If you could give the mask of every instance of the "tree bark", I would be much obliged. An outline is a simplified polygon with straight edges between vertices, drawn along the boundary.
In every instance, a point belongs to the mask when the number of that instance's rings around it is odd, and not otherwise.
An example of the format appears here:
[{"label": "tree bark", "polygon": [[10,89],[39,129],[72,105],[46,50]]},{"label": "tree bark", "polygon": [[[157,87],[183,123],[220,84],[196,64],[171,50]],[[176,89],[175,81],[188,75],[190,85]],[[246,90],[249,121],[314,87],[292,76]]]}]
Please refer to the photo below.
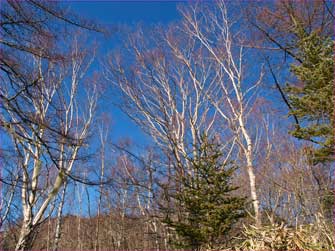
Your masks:
[{"label": "tree bark", "polygon": [[33,230],[32,226],[31,221],[30,219],[26,220],[25,219],[24,223],[21,228],[20,235],[15,248],[15,251],[18,251],[31,250],[32,242],[33,239],[32,234]]},{"label": "tree bark", "polygon": [[67,181],[65,181],[63,189],[60,203],[58,208],[57,215],[56,227],[55,234],[54,242],[53,246],[53,250],[56,251],[58,250],[58,247],[61,236],[61,232],[62,216],[63,207],[65,199],[66,190],[67,186]]}]

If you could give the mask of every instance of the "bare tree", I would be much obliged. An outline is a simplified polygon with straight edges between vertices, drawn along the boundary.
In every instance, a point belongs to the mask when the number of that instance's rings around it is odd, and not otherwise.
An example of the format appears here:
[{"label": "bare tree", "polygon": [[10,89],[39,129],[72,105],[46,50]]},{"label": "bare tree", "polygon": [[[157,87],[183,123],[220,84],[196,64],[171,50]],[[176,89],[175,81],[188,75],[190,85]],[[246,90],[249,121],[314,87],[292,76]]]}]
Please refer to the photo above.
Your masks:
[{"label": "bare tree", "polygon": [[[35,229],[43,220],[44,214],[62,186],[67,176],[71,174],[75,161],[78,157],[79,150],[85,143],[93,117],[97,95],[96,84],[93,80],[86,93],[79,94],[85,74],[93,60],[75,41],[68,61],[61,63],[50,61],[45,62],[41,57],[35,56],[28,60],[32,60],[32,77],[38,79],[38,85],[22,90],[15,100],[11,98],[12,93],[10,88],[1,88],[1,96],[3,97],[6,113],[2,115],[2,121],[6,123],[8,135],[12,138],[13,145],[22,161],[19,166],[20,174],[21,199],[23,214],[22,230],[15,250],[29,249],[32,240],[31,236]],[[86,95],[87,106],[82,106],[78,99]]]},{"label": "bare tree", "polygon": [[236,141],[242,152],[246,163],[246,169],[249,176],[250,192],[257,225],[261,224],[259,204],[259,199],[257,195],[254,161],[254,142],[251,135],[253,130],[248,123],[248,117],[255,101],[255,91],[262,81],[263,72],[259,72],[259,78],[251,82],[245,72],[245,50],[232,32],[232,22],[228,19],[227,7],[223,1],[217,1],[213,6],[200,8],[203,6],[195,5],[181,10],[182,16],[184,17],[183,30],[190,36],[200,43],[201,48],[207,52],[211,63],[216,72],[216,86],[208,92],[206,98],[208,98],[220,116],[228,126],[236,137]]},{"label": "bare tree", "polygon": [[[196,153],[194,147],[202,134],[220,136],[226,143],[222,150],[225,154],[227,161],[239,151],[243,154],[246,168],[249,175],[250,191],[256,222],[260,225],[259,201],[256,184],[254,161],[254,144],[248,118],[256,97],[255,92],[262,79],[263,74],[259,72],[259,77],[250,84],[244,70],[245,64],[244,57],[246,52],[235,39],[224,2],[219,1],[216,3],[191,5],[181,9],[183,19],[181,25],[174,29],[172,28],[167,32],[157,32],[154,41],[149,41],[142,31],[128,38],[129,45],[127,49],[131,52],[132,65],[130,69],[122,65],[122,60],[115,55],[109,59],[109,65],[107,73],[113,83],[117,85],[126,98],[124,109],[128,115],[136,121],[155,141],[166,152],[171,153],[177,163],[178,173],[182,175],[183,171],[193,173],[186,157]],[[218,127],[222,133],[217,133]]]},{"label": "bare tree", "polygon": [[[167,153],[171,154],[176,161],[177,165],[177,171],[181,176],[185,172],[191,172],[187,166],[183,165],[185,161],[184,157],[193,152],[192,147],[203,131],[209,131],[213,125],[216,114],[215,113],[210,114],[210,103],[205,99],[206,91],[204,87],[207,80],[206,72],[210,66],[200,69],[197,74],[202,76],[202,83],[196,83],[193,76],[194,72],[183,63],[169,46],[161,45],[160,39],[168,41],[173,40],[188,51],[190,55],[195,55],[194,46],[194,40],[183,37],[172,36],[168,37],[157,29],[155,34],[157,40],[149,41],[143,32],[139,31],[135,34],[129,37],[128,43],[130,55],[134,57],[133,67],[130,69],[123,64],[122,59],[116,55],[110,55],[108,65],[106,68],[107,76],[113,83],[119,87],[125,98],[123,106],[125,112],[141,126],[155,141],[160,148]],[[127,55],[119,55],[122,57]]]},{"label": "bare tree", "polygon": [[53,248],[54,251],[56,251],[58,250],[59,242],[61,237],[62,221],[62,217],[63,209],[65,201],[66,189],[68,185],[68,180],[65,180],[63,186],[61,194],[61,198],[57,209],[56,223],[54,239]]},{"label": "bare tree", "polygon": [[[5,131],[6,142],[12,140],[12,144],[3,144],[2,149],[8,147],[14,151],[19,164],[11,170],[5,169],[6,175],[18,173],[18,179],[1,180],[14,193],[9,193],[6,208],[14,211],[16,205],[11,205],[13,195],[21,189],[24,215],[24,224],[27,230],[22,230],[20,242],[25,242],[29,233],[40,224],[46,209],[50,204],[69,171],[71,157],[77,158],[78,150],[84,142],[93,113],[84,118],[87,123],[86,130],[80,116],[87,112],[87,114],[94,111],[96,90],[89,91],[89,106],[92,111],[83,111],[74,100],[67,99],[72,95],[78,96],[77,86],[90,63],[86,62],[84,51],[71,51],[69,57],[69,51],[63,46],[75,28],[99,32],[103,30],[94,23],[81,18],[65,9],[63,5],[57,2],[30,1],[2,1],[0,10],[1,16],[0,20],[1,48],[0,66],[1,76],[0,94],[1,102],[0,108],[3,112],[0,118],[1,130]],[[73,69],[72,90],[68,83],[70,75],[68,66]],[[3,213],[2,218],[6,219],[9,211],[2,207]],[[52,179],[56,179],[52,190]],[[76,126],[78,131],[74,133]]]}]

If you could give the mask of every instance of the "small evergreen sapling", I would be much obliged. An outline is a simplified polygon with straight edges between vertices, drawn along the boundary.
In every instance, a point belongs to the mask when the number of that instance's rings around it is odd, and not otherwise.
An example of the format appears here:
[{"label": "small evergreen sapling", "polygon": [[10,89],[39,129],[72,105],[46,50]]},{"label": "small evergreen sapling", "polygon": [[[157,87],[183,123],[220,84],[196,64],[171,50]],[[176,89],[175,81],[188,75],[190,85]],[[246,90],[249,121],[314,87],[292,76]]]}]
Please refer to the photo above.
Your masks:
[{"label": "small evergreen sapling", "polygon": [[207,137],[202,137],[202,142],[198,148],[196,156],[189,159],[193,167],[192,173],[180,178],[180,187],[182,188],[173,195],[178,212],[178,216],[173,219],[170,216],[165,222],[175,230],[177,234],[182,240],[178,247],[189,248],[193,250],[198,250],[202,247],[211,248],[216,248],[221,247],[226,244],[227,235],[233,225],[245,214],[244,210],[245,198],[234,196],[230,193],[238,188],[231,185],[231,179],[236,167],[230,163],[223,163],[222,154],[217,144],[208,142]]}]

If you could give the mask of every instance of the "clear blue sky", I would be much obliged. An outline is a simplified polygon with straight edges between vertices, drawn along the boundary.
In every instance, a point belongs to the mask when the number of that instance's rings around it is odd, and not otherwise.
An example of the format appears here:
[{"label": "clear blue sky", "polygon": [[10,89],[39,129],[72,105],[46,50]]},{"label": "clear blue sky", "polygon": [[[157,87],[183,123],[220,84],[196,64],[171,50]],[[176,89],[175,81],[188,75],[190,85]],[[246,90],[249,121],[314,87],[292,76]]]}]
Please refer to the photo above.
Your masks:
[{"label": "clear blue sky", "polygon": [[75,12],[85,17],[91,18],[101,23],[108,24],[124,23],[129,24],[133,24],[137,22],[154,23],[167,23],[178,18],[178,14],[176,8],[178,1],[73,1],[70,5]]}]

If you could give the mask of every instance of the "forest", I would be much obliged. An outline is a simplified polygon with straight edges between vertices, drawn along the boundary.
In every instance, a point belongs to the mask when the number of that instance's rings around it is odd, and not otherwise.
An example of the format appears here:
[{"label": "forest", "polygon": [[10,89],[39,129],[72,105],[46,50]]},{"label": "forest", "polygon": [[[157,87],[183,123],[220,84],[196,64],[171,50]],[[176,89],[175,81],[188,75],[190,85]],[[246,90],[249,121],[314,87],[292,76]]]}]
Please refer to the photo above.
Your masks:
[{"label": "forest", "polygon": [[155,1],[96,1],[83,2],[28,0],[2,0],[0,4],[0,212],[0,250],[32,250],[158,250],[230,250],[234,251],[251,250],[334,250],[334,18],[334,1],[325,0],[181,1],[177,2]]}]

